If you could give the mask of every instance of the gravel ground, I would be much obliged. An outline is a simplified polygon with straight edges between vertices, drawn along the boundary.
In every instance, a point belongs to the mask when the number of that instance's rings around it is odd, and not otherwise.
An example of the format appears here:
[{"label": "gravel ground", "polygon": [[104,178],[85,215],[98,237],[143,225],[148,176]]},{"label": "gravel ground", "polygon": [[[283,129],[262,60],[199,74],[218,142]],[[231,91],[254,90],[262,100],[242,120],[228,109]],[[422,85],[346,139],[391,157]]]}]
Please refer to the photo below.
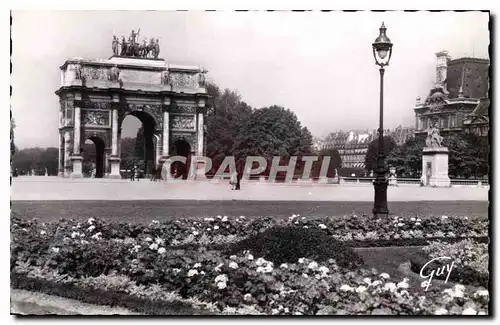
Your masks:
[{"label": "gravel ground", "polygon": [[[299,214],[303,216],[340,216],[348,214],[370,215],[373,207],[372,202],[278,201],[214,201],[178,200],[150,201],[140,200],[138,201],[12,201],[12,209],[13,215],[29,218],[37,218],[41,220],[56,220],[62,218],[84,219],[91,217],[98,217],[110,220],[133,222],[149,222],[153,219],[164,220],[181,217],[201,217],[223,215],[234,217],[242,215],[247,217],[260,216],[288,217],[294,214]],[[488,216],[488,202],[480,201],[416,201],[412,202],[389,202],[389,209],[392,214],[402,216],[411,216],[432,215],[436,216],[449,215]]]}]

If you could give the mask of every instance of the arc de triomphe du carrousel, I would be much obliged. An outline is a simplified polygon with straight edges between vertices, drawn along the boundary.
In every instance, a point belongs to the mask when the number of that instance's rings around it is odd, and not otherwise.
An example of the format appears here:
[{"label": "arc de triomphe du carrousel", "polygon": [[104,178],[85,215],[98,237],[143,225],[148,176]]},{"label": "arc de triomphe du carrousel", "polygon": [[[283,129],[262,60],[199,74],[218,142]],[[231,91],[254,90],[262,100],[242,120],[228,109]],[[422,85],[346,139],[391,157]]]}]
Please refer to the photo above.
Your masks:
[{"label": "arc de triomphe du carrousel", "polygon": [[83,144],[89,139],[94,142],[96,150],[95,177],[120,178],[120,143],[122,122],[127,115],[133,115],[142,122],[144,130],[146,167],[148,173],[171,156],[204,156],[206,127],[204,121],[208,96],[205,85],[206,70],[196,66],[183,66],[171,64],[158,57],[160,49],[158,40],[151,39],[149,44],[138,45],[137,36],[133,31],[127,42],[123,36],[121,43],[115,35],[112,42],[113,56],[107,60],[68,59],[61,67],[61,86],[56,92],[60,99],[59,152],[59,176],[82,178]]}]

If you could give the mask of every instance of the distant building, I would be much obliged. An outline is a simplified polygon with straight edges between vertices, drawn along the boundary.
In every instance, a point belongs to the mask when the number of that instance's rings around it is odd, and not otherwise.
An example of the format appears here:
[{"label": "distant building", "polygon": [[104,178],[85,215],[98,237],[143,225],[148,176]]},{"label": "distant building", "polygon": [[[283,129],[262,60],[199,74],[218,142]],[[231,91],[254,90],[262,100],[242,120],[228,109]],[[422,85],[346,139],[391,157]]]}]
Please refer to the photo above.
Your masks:
[{"label": "distant building", "polygon": [[[432,125],[437,125],[441,132],[444,136],[455,133],[463,132],[470,127],[464,127],[466,120],[471,120],[473,111],[479,106],[481,99],[487,97],[489,86],[489,60],[476,58],[461,58],[452,60],[446,51],[436,53],[437,62],[436,65],[436,81],[424,102],[418,96],[414,108],[416,121],[415,126],[417,136],[424,136],[428,128]],[[483,103],[477,113],[483,113],[485,107]],[[483,129],[488,125],[483,123],[481,134],[486,133]]]},{"label": "distant building", "polygon": [[314,137],[313,139],[312,150],[313,152],[317,153],[323,149],[324,143],[324,139],[318,137]]},{"label": "distant building", "polygon": [[479,136],[488,136],[489,126],[489,112],[490,102],[489,98],[482,98],[476,108],[469,114],[467,114],[463,124],[463,128],[466,133],[473,133]]},{"label": "distant building", "polygon": [[[378,137],[377,129],[370,131],[366,130],[362,131],[351,130],[346,132],[342,131],[332,133],[326,137],[323,143],[323,149],[336,149],[340,154],[342,162],[342,167],[365,169],[365,157],[370,143]],[[414,128],[399,126],[393,130],[388,129],[384,131],[384,135],[393,138],[397,145],[401,145],[409,138],[414,136]]]}]

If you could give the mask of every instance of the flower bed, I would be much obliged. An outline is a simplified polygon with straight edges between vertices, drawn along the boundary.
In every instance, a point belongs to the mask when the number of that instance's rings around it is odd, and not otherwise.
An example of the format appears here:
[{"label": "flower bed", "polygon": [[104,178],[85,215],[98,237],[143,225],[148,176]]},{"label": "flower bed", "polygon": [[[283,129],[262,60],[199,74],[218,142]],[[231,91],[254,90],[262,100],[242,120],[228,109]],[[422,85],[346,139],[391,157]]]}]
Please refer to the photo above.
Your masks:
[{"label": "flower bed", "polygon": [[[473,311],[488,313],[488,299],[481,295],[475,295],[476,289],[463,287],[463,296],[448,301],[448,294],[437,291],[412,290],[405,279],[392,279],[371,269],[350,269],[342,267],[333,259],[321,262],[301,258],[293,263],[277,264],[243,251],[230,256],[201,247],[196,250],[180,249],[179,245],[204,244],[227,245],[274,227],[315,227],[335,239],[355,231],[373,232],[375,228],[380,233],[390,225],[392,229],[389,237],[424,225],[435,227],[470,236],[483,236],[487,230],[488,220],[469,221],[463,218],[424,219],[410,222],[421,224],[416,226],[394,225],[394,220],[379,220],[370,225],[363,217],[310,220],[294,217],[287,220],[237,218],[232,220],[222,217],[202,220],[179,220],[168,222],[153,222],[148,226],[132,224],[116,224],[90,218],[85,224],[67,220],[44,224],[31,220],[13,219],[11,227],[11,271],[13,275],[72,286],[76,291],[101,290],[114,297],[119,293],[141,298],[143,302],[135,300],[138,305],[147,305],[144,300],[168,302],[167,296],[173,292],[181,299],[196,301],[197,305],[216,313],[256,313],[281,315],[290,314],[401,314],[424,315],[434,314],[443,308],[453,315]],[[373,238],[374,234],[357,236],[361,238]],[[131,308],[130,303],[124,307],[136,310],[144,307]],[[158,313],[159,307],[154,307],[152,314]],[[115,298],[116,304],[123,299]],[[398,218],[397,223],[404,223]]]},{"label": "flower bed", "polygon": [[[419,273],[422,268],[428,261],[441,257],[449,257],[451,260],[435,260],[431,266],[434,269],[441,267],[446,263],[454,262],[454,271],[450,273],[450,280],[466,284],[480,286],[488,286],[489,280],[488,261],[489,263],[488,245],[485,243],[480,243],[470,240],[464,240],[454,243],[444,243],[439,241],[433,242],[422,250],[428,255],[428,258],[422,259],[416,259],[411,261],[412,265],[411,267],[414,272]],[[436,279],[446,279],[447,273],[436,275]]]}]

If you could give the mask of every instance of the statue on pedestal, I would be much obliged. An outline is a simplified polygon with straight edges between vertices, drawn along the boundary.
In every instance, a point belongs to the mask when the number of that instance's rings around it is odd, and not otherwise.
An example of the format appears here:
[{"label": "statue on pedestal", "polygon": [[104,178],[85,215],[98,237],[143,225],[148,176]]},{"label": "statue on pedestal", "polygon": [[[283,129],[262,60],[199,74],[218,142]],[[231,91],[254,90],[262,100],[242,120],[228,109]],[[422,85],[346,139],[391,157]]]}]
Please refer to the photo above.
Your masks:
[{"label": "statue on pedestal", "polygon": [[435,125],[427,130],[427,132],[426,147],[431,148],[441,148],[442,146],[442,142],[443,138],[444,137],[440,136],[439,130],[436,122]]},{"label": "statue on pedestal", "polygon": [[118,37],[114,36],[113,37],[112,45],[113,55],[117,56],[119,53],[118,49],[119,43]]}]

